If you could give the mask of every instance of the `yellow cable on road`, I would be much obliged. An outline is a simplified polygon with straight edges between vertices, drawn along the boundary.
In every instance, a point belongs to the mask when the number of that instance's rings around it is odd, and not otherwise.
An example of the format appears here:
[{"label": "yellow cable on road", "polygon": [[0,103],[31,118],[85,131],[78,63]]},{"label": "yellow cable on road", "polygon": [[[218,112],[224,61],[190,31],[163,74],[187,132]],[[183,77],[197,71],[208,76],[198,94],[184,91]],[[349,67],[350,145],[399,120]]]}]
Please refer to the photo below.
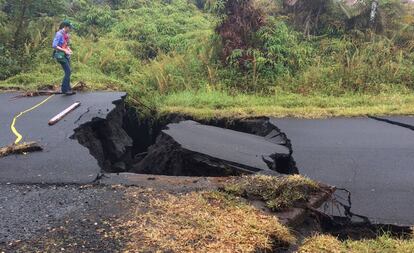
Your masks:
[{"label": "yellow cable on road", "polygon": [[17,119],[26,113],[27,113],[37,108],[48,101],[50,99],[55,95],[51,95],[39,103],[32,107],[22,112],[21,112],[13,118],[13,120],[11,126],[10,125],[11,130],[17,138],[16,139],[14,143],[17,144],[23,139],[22,135],[16,130],[15,125]]}]

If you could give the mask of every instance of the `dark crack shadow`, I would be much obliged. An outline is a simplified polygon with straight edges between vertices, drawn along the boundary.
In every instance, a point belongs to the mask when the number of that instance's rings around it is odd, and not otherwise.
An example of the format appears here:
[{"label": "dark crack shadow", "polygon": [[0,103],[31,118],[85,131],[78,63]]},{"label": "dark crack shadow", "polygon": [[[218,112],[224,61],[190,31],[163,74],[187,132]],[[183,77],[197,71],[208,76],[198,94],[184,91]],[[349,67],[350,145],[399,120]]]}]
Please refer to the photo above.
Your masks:
[{"label": "dark crack shadow", "polygon": [[92,107],[88,107],[86,111],[80,115],[76,121],[73,123],[76,124],[81,120],[83,116],[90,112],[90,108]]},{"label": "dark crack shadow", "polygon": [[385,122],[390,124],[406,128],[414,131],[414,126],[409,124],[404,123],[397,121],[392,120],[384,118],[373,116],[368,115],[369,118],[372,119],[379,121]]},{"label": "dark crack shadow", "polygon": [[[161,142],[162,132],[171,123],[178,123],[192,117],[173,114],[165,115],[155,120],[147,115],[140,114],[138,110],[127,105],[124,100],[119,103],[116,103],[116,108],[108,114],[107,118],[102,120],[93,120],[79,126],[71,138],[76,139],[79,143],[87,148],[97,161],[103,172],[119,173],[126,172],[150,174],[161,174],[156,168],[166,167],[162,173],[170,175],[170,171],[176,171],[171,175],[192,176],[222,176],[257,173],[257,168],[246,167],[242,164],[234,164],[228,161],[221,161],[207,155],[201,156],[194,152],[188,156],[188,151],[183,149],[174,141],[165,141]],[[263,141],[283,146],[289,150],[285,154],[279,154],[275,153],[263,159],[269,169],[269,173],[274,172],[285,174],[298,174],[291,143],[285,134],[265,117],[258,118],[236,119],[225,118],[206,120],[199,120],[200,124],[208,125],[263,137]],[[89,107],[86,112],[82,114],[76,122],[79,122],[90,109]],[[183,172],[184,167],[193,169]],[[200,174],[200,171],[209,171],[205,174]],[[193,168],[198,168],[194,175]],[[95,181],[99,180],[99,174]]]}]

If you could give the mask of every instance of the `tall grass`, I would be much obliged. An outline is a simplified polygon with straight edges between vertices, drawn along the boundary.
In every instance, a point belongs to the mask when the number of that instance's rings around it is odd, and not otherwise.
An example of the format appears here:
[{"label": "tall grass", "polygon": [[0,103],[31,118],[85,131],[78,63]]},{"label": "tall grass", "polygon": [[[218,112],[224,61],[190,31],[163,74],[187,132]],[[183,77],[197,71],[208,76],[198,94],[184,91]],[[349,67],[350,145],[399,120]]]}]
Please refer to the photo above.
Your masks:
[{"label": "tall grass", "polygon": [[313,63],[305,70],[301,74],[289,79],[289,83],[294,84],[287,87],[294,92],[305,94],[317,92],[323,92],[330,95],[341,95],[347,92],[365,93],[369,94],[386,93],[394,91],[405,92],[412,90],[414,67],[411,63],[414,55],[410,52],[401,48],[396,47],[393,40],[380,35],[372,35],[371,39],[365,42],[355,41],[354,39],[345,37],[338,39],[325,39],[318,41],[318,49],[319,55],[315,57]]}]

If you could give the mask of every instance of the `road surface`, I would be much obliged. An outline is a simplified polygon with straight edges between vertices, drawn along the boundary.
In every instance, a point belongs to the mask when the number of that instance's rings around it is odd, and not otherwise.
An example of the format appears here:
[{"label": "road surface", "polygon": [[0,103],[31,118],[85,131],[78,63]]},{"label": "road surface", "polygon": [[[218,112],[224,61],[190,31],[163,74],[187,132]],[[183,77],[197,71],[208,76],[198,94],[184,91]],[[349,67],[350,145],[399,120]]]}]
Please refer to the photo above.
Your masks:
[{"label": "road surface", "polygon": [[[348,189],[352,194],[352,212],[366,216],[376,222],[414,225],[414,186],[414,123],[413,117],[387,117],[380,119],[366,118],[342,118],[311,120],[297,119],[272,119],[273,123],[284,132],[291,141],[294,158],[301,173],[321,182]],[[55,95],[43,104],[18,118],[15,127],[23,137],[23,141],[36,141],[43,147],[44,151],[20,155],[11,155],[0,159],[0,183],[36,184],[40,183],[51,184],[87,184],[95,181],[101,170],[96,159],[90,154],[88,149],[79,144],[77,140],[71,139],[75,129],[91,120],[104,119],[115,107],[116,101],[120,101],[127,94],[119,92],[95,92],[78,94],[74,96]],[[18,93],[0,94],[0,147],[13,143],[16,137],[11,131],[10,126],[14,117],[44,100],[44,96],[13,99]],[[48,126],[48,120],[78,100],[82,105],[54,126]]]},{"label": "road surface", "polygon": [[[352,195],[352,212],[369,217],[372,221],[382,223],[393,223],[410,225],[414,224],[414,189],[413,185],[414,179],[414,131],[408,128],[369,118],[336,118],[332,119],[306,120],[302,119],[272,119],[273,123],[291,140],[294,158],[297,164],[300,173],[316,180],[342,188],[348,189]],[[413,122],[411,117],[387,117],[388,120],[407,123]]]},{"label": "road surface", "polygon": [[[105,119],[109,112],[115,108],[114,102],[121,100],[127,94],[119,92],[95,92],[91,93],[81,93],[74,96],[56,95],[35,109],[23,115],[16,120],[15,128],[23,137],[23,142],[36,141],[44,150],[40,152],[36,152],[23,155],[11,155],[0,159],[0,183],[90,183],[96,179],[101,170],[95,158],[89,153],[88,149],[79,144],[78,141],[70,138],[74,134],[74,130],[84,123],[99,119]],[[0,147],[12,144],[16,138],[10,128],[14,116],[26,110],[46,99],[45,96],[19,98],[14,99],[17,93],[0,94]],[[81,102],[81,106],[67,116],[54,126],[49,126],[48,122],[51,118],[77,101]]]}]

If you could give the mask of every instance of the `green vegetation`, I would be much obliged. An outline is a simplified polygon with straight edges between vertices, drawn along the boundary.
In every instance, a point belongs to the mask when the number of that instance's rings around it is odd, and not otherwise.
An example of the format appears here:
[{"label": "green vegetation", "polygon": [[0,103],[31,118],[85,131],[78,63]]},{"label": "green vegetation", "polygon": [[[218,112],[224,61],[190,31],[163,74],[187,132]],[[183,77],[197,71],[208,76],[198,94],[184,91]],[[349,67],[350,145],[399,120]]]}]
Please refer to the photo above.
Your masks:
[{"label": "green vegetation", "polygon": [[316,17],[314,11],[320,7],[319,1],[299,1],[300,7],[293,11],[284,7],[279,0],[152,0],[122,0],[112,1],[76,0],[42,1],[22,1],[0,0],[0,83],[1,89],[15,89],[31,90],[52,85],[58,86],[62,77],[60,66],[52,59],[50,45],[60,21],[67,18],[73,21],[76,29],[72,34],[72,47],[75,53],[72,59],[74,84],[81,81],[87,84],[89,89],[125,90],[135,99],[154,107],[163,113],[176,112],[191,114],[197,117],[265,115],[306,117],[353,116],[369,114],[412,114],[414,110],[414,64],[414,22],[411,9],[395,0],[381,0],[379,12],[374,25],[367,25],[368,16],[366,12],[350,19],[329,1],[323,4],[323,11]]},{"label": "green vegetation", "polygon": [[[186,1],[175,1],[170,4],[165,4],[161,1],[139,1],[124,9],[112,9],[108,5],[96,6],[82,2],[78,2],[80,11],[74,11],[74,18],[78,33],[72,35],[72,48],[76,52],[72,60],[74,81],[82,81],[88,84],[91,89],[124,89],[129,91],[133,94],[147,94],[151,92],[196,87],[201,74],[194,71],[200,72],[204,67],[201,61],[194,57],[201,45],[205,44],[203,40],[208,40],[212,32],[213,24],[207,19],[207,15],[197,10],[195,6],[188,5]],[[59,84],[61,78],[60,67],[51,58],[50,44],[59,21],[64,18],[53,17],[44,26],[37,19],[29,22],[35,26],[33,30],[48,30],[46,34],[39,45],[35,44],[35,37],[24,42],[24,48],[31,57],[30,62],[25,61],[20,65],[28,69],[15,75],[11,75],[1,85],[11,87],[17,86],[26,89],[31,89],[48,84]],[[3,76],[10,75],[3,72]],[[31,45],[26,49],[26,44]],[[8,41],[14,43],[14,39]]]}]

